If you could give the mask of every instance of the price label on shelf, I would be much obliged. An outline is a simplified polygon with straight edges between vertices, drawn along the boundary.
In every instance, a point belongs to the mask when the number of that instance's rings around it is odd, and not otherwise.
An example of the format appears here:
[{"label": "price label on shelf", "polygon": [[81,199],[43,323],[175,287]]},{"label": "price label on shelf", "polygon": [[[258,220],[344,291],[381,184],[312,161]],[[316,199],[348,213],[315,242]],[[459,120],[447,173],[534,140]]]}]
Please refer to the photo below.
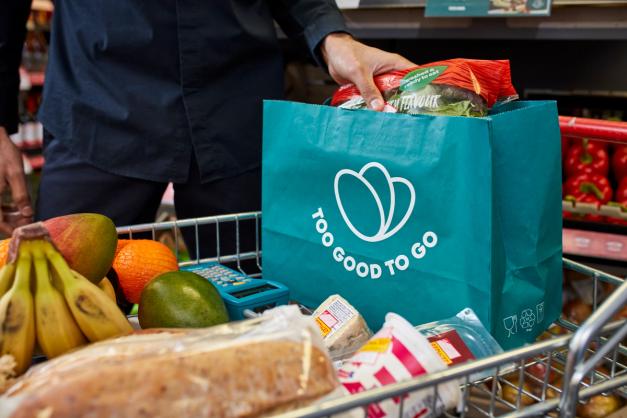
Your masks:
[{"label": "price label on shelf", "polygon": [[577,247],[578,248],[582,249],[586,249],[590,247],[591,242],[592,242],[590,238],[581,236],[574,238],[574,242]]},{"label": "price label on shelf", "polygon": [[623,242],[617,241],[607,241],[606,244],[606,248],[608,252],[621,254],[625,249],[625,246]]},{"label": "price label on shelf", "polygon": [[627,261],[627,236],[606,233],[569,229],[563,229],[563,252],[567,254],[623,261]]}]

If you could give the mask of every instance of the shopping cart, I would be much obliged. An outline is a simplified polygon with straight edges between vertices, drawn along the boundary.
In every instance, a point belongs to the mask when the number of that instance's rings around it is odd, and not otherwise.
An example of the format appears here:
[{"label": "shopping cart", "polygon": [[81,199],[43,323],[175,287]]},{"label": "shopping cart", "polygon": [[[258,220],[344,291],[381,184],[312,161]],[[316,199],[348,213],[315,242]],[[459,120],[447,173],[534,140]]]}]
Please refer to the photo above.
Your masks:
[{"label": "shopping cart", "polygon": [[[545,415],[559,410],[563,417],[574,417],[577,402],[612,390],[627,399],[627,346],[621,343],[627,334],[627,320],[611,322],[612,317],[627,304],[627,285],[626,280],[564,258],[564,267],[589,276],[593,282],[593,313],[587,321],[580,326],[561,318],[557,324],[569,333],[562,335],[551,334],[549,339],[518,349],[451,368],[445,371],[326,402],[287,413],[283,417],[324,417],[354,408],[365,408],[373,402],[400,397],[402,412],[404,394],[424,389],[433,390],[433,400],[437,399],[438,386],[453,379],[459,381],[463,391],[463,400],[458,413],[448,412],[445,416],[528,417]],[[155,240],[164,234],[171,234],[177,254],[183,231],[188,230],[195,238],[199,237],[201,228],[213,228],[218,245],[223,228],[235,226],[235,253],[221,254],[219,244],[217,253],[201,259],[199,247],[182,265],[213,261],[229,265],[254,277],[260,276],[262,255],[260,236],[261,212],[253,212],[123,227],[118,228],[119,235],[130,239],[147,234]],[[242,251],[239,245],[239,232],[244,224],[253,225],[256,232],[254,250]],[[543,380],[531,371],[542,367],[561,377],[563,388],[556,385],[554,379],[549,380],[550,373],[545,373]],[[604,301],[599,300],[599,289],[603,282],[617,288]],[[470,376],[486,371],[492,371],[492,377],[473,382]],[[514,398],[503,396],[504,391],[515,393]],[[244,265],[252,266],[252,270],[245,270]],[[506,385],[515,391],[507,390]]]},{"label": "shopping cart", "polygon": [[[445,382],[457,381],[464,393],[458,410],[445,412],[446,417],[518,417],[557,416],[575,418],[578,405],[596,395],[612,393],[627,400],[627,319],[613,321],[614,316],[627,305],[627,283],[623,279],[577,262],[563,258],[564,268],[588,276],[592,282],[592,315],[580,326],[562,318],[545,335],[546,339],[524,347],[450,368],[444,371],[352,395],[326,401],[281,415],[281,417],[324,417],[354,409],[368,417],[368,405],[388,399],[400,401],[399,417],[403,417],[405,395],[417,391],[431,391],[434,411],[439,389]],[[118,234],[130,239],[147,235],[153,239],[168,236],[178,256],[184,233],[195,240],[192,253],[181,265],[203,262],[217,262],[229,265],[253,277],[261,276],[262,256],[260,236],[261,212],[244,213],[131,226],[118,228]],[[627,142],[627,124],[613,124],[579,119],[561,118],[560,123],[569,136],[583,135],[601,139]],[[215,253],[207,255],[200,252],[199,237],[206,236],[207,230],[213,231]],[[234,250],[224,254],[220,244],[227,228],[233,234]],[[245,229],[249,231],[254,230],[254,247],[242,248],[240,232]],[[615,290],[601,300],[601,286],[611,285]],[[491,376],[474,382],[470,377],[486,371]]]}]

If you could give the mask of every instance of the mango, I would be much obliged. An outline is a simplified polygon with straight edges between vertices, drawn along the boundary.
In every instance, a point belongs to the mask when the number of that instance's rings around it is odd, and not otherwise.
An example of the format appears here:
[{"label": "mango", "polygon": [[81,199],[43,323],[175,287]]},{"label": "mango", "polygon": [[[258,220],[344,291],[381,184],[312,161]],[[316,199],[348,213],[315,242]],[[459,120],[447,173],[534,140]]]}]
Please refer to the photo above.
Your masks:
[{"label": "mango", "polygon": [[229,318],[225,305],[216,287],[209,281],[195,273],[182,271],[162,273],[150,281],[146,286],[141,294],[141,299],[139,305],[138,319],[142,329],[155,328],[197,328],[208,327],[228,322]]},{"label": "mango", "polygon": [[[97,285],[107,274],[112,265],[117,245],[117,234],[114,223],[108,217],[93,213],[82,213],[62,216],[47,220],[43,222],[49,232],[51,239],[68,263],[70,267],[84,276]],[[3,248],[8,245],[8,239],[0,243],[0,266],[5,264],[6,258]]]},{"label": "mango", "polygon": [[72,269],[80,273],[92,282],[97,284],[105,277],[112,265],[117,245],[117,232],[113,221],[104,215],[92,213],[82,213],[63,216],[44,221],[52,240],[64,257]]}]

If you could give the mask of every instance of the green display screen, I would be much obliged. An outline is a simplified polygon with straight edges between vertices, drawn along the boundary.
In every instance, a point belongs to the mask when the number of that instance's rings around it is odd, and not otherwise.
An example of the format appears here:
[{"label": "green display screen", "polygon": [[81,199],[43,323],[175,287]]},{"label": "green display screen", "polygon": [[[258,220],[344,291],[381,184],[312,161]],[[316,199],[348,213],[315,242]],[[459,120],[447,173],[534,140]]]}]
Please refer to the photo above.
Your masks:
[{"label": "green display screen", "polygon": [[264,292],[265,291],[269,290],[278,289],[274,286],[269,284],[265,284],[265,285],[258,287],[248,289],[232,293],[230,294],[234,297],[240,299],[240,298],[244,298],[251,295]]}]

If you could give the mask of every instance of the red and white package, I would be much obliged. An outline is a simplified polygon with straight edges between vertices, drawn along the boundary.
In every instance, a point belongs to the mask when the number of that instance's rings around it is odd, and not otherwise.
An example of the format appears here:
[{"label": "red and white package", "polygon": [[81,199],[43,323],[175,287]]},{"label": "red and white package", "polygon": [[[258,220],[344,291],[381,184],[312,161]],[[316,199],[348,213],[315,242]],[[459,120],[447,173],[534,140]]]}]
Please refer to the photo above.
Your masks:
[{"label": "red and white package", "polygon": [[[382,329],[378,332],[338,370],[338,376],[345,392],[352,394],[411,379],[419,376],[444,370],[448,367],[434,350],[428,340],[402,317],[393,313],[388,313]],[[438,399],[434,402],[434,392],[431,388],[411,393],[404,400],[402,418],[422,418],[437,417],[445,410],[456,408],[462,394],[457,380],[438,385]],[[368,406],[367,413],[368,418],[398,417],[400,410],[400,399],[396,398],[382,401]],[[363,411],[351,410],[341,417],[363,416]]]},{"label": "red and white package", "polygon": [[[512,84],[509,60],[450,59],[431,63],[398,71],[381,74],[373,78],[386,103],[383,112],[395,113],[479,117],[487,116],[491,108],[498,102],[507,102],[518,98],[517,92]],[[366,103],[355,84],[348,84],[340,87],[333,95],[330,105],[353,110],[368,108]]]}]

